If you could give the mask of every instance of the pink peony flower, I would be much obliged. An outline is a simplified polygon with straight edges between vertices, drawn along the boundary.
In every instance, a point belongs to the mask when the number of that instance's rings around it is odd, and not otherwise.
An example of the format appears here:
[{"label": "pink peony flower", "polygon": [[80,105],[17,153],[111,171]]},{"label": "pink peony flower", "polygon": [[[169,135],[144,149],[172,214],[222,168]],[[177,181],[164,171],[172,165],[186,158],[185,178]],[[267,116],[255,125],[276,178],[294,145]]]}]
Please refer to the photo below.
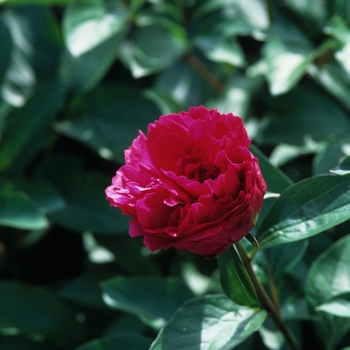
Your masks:
[{"label": "pink peony flower", "polygon": [[261,209],[266,186],[256,159],[248,149],[250,142],[241,118],[230,113],[221,115],[216,109],[207,110],[204,106],[190,108],[189,112],[183,112],[161,116],[159,120],[149,125],[147,137],[140,130],[139,135],[125,153],[126,164],[119,169],[106,191],[107,198],[112,206],[120,207],[123,214],[132,216],[129,231],[131,237],[144,236],[144,244],[152,251],[162,248],[174,247],[180,250],[202,255],[208,258],[217,256],[246,235],[252,228]]}]

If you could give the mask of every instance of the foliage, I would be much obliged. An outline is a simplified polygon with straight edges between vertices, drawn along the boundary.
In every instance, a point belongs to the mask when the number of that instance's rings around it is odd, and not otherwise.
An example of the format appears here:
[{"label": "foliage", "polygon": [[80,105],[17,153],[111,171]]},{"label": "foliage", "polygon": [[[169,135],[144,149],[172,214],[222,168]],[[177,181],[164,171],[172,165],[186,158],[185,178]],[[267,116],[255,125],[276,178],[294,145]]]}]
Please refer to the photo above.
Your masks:
[{"label": "foliage", "polygon": [[[284,321],[302,348],[346,349],[350,342],[350,210],[350,137],[350,2],[346,0],[284,0],[278,1],[266,0],[130,0],[0,0],[0,305],[0,349],[6,349],[222,349],[291,349]],[[123,164],[123,152],[140,131],[162,114],[179,111],[200,104],[242,116],[254,144],[250,149],[258,159],[269,190],[253,234],[260,244],[260,250],[245,240],[216,259],[209,260],[171,250],[151,253],[142,247],[142,241],[128,237],[128,219],[106,202],[104,191],[118,167]]]}]

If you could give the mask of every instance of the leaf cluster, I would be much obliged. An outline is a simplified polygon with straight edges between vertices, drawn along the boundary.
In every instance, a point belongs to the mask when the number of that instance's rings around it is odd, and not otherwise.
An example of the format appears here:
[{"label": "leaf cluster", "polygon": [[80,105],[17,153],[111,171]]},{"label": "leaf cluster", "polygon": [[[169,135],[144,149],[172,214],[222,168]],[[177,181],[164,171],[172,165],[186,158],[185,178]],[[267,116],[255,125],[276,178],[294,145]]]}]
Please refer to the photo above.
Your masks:
[{"label": "leaf cluster", "polygon": [[137,135],[162,114],[184,110],[200,104],[242,116],[254,144],[250,149],[258,159],[268,187],[263,209],[252,234],[259,242],[260,250],[242,241],[258,279],[303,348],[346,349],[350,341],[350,178],[350,59],[350,2],[346,0],[192,0],[0,0],[0,349],[138,349],[289,349],[286,340],[261,303],[261,297],[242,263],[242,255],[234,247],[215,260],[205,261],[201,258],[174,251],[150,253],[142,245],[142,241],[128,237],[128,219],[106,202],[104,191],[118,167],[124,163],[123,152]]}]

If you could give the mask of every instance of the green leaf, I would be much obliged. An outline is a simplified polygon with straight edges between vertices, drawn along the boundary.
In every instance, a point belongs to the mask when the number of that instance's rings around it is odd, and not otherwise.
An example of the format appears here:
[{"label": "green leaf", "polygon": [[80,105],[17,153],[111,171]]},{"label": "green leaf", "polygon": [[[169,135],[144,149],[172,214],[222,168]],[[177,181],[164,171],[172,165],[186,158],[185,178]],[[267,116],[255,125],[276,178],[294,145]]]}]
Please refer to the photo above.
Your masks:
[{"label": "green leaf", "polygon": [[83,92],[88,91],[95,87],[103,77],[111,66],[116,58],[117,54],[117,50],[120,44],[121,37],[112,37],[93,49],[81,55],[76,57],[67,52],[64,57],[60,73],[61,73],[62,79],[68,83],[77,92]]},{"label": "green leaf", "polygon": [[339,295],[333,299],[320,305],[315,308],[315,310],[319,312],[320,311],[329,313],[329,314],[334,316],[341,317],[350,318],[350,293],[346,293]]},{"label": "green leaf", "polygon": [[5,184],[4,188],[9,189],[16,191],[20,191],[25,194],[28,195],[31,200],[36,203],[42,213],[46,214],[58,210],[62,209],[65,205],[64,199],[62,197],[56,190],[53,186],[47,183],[36,181],[30,181],[19,180],[17,181],[9,182]]},{"label": "green leaf", "polygon": [[[157,75],[155,85],[156,88],[168,92],[176,101],[182,105],[184,109],[193,106],[200,105],[212,91],[211,87],[208,84],[192,67],[184,61],[181,61],[169,69],[166,70]],[[211,70],[215,68],[208,64],[208,69]]]},{"label": "green leaf", "polygon": [[143,253],[146,248],[144,246],[142,240],[137,239],[133,239],[128,235],[122,235],[105,237],[107,236],[97,236],[97,241],[104,247],[114,254],[116,264],[121,267],[122,270],[127,272],[132,275],[151,276],[160,275],[160,266],[155,262],[150,257]]},{"label": "green leaf", "polygon": [[[60,82],[54,81],[46,85],[42,86],[28,102],[21,108],[15,111],[7,123],[5,127],[0,145],[0,171],[6,170],[15,165],[17,158],[23,153],[32,151],[27,147],[38,130],[42,131],[46,131],[49,126],[51,121],[62,104],[65,91],[65,86]],[[35,139],[36,143],[42,146],[42,140]],[[35,148],[36,152],[39,149]]]},{"label": "green leaf", "polygon": [[54,343],[55,342],[48,339],[42,340],[38,340],[27,338],[29,337],[18,335],[20,336],[10,335],[2,335],[0,339],[0,348],[4,350],[47,350],[47,349],[54,350],[59,350],[63,348]]},{"label": "green leaf", "polygon": [[11,55],[12,40],[8,29],[4,22],[3,17],[0,17],[0,40],[2,49],[2,53],[0,56],[0,82],[2,82],[6,71],[10,63]]},{"label": "green leaf", "polygon": [[175,99],[167,92],[156,88],[146,89],[144,95],[149,99],[155,103],[159,109],[162,115],[164,115],[179,112],[183,109],[179,103],[177,103]]},{"label": "green leaf", "polygon": [[293,19],[289,12],[287,12],[278,10],[273,12],[273,17],[274,15],[273,21],[269,27],[266,32],[268,38],[276,38],[281,40],[284,42],[289,43],[293,42],[296,44],[310,46],[311,42],[307,35],[304,32],[303,28],[297,25]]},{"label": "green leaf", "polygon": [[49,223],[47,219],[41,211],[37,204],[31,200],[28,196],[21,192],[12,191],[6,190],[0,190],[0,225],[8,226],[21,229],[27,229],[31,230],[42,229],[48,227]]},{"label": "green leaf", "polygon": [[348,86],[348,78],[343,69],[337,64],[333,61],[329,62],[319,67],[315,65],[311,65],[308,70],[308,73],[330,94],[337,98],[340,103],[350,112],[350,101],[348,97],[350,93],[350,89]]},{"label": "green leaf", "polygon": [[244,267],[240,257],[235,248],[232,246],[219,256],[218,261],[221,283],[223,289],[225,293],[231,300],[237,304],[253,308],[259,308],[259,302],[253,285]]},{"label": "green leaf", "polygon": [[248,23],[254,28],[258,30],[265,30],[269,26],[270,22],[268,10],[266,2],[261,0],[233,0],[232,2],[237,9],[239,13],[241,18],[243,18],[244,22]]},{"label": "green leaf", "polygon": [[157,72],[161,71],[171,66],[178,61],[187,49],[187,41],[186,34],[182,27],[173,24],[164,26],[158,25],[151,25],[141,28],[135,35],[135,39],[133,43],[126,43],[121,53],[121,57],[125,64],[129,66],[133,77],[138,78]]},{"label": "green leaf", "polygon": [[104,75],[110,67],[117,56],[121,42],[128,33],[130,25],[128,21],[129,11],[122,3],[117,1],[97,0],[80,0],[71,3],[67,8],[64,19],[64,31],[69,51],[64,57],[61,72],[63,79],[71,84],[74,90],[79,91],[86,91],[92,89]]},{"label": "green leaf", "polygon": [[324,24],[327,19],[328,15],[327,10],[328,4],[326,0],[317,0],[312,3],[307,0],[301,0],[297,1],[289,0],[284,0],[284,4],[291,9],[297,13],[310,27],[316,24],[320,27]]},{"label": "green leaf", "polygon": [[151,338],[147,338],[138,334],[128,333],[123,334],[117,334],[102,338],[94,340],[88,343],[78,347],[76,350],[113,350],[117,349],[140,350],[148,350],[152,342]]},{"label": "green leaf", "polygon": [[262,341],[266,348],[271,350],[276,349],[282,349],[283,346],[285,342],[285,339],[283,335],[274,322],[269,318],[267,318],[264,323],[258,330],[258,332],[262,340]]},{"label": "green leaf", "polygon": [[50,292],[40,287],[29,286],[14,282],[0,282],[0,292],[1,296],[0,303],[0,332],[13,331],[30,336],[48,337],[59,341],[63,344],[77,345],[83,341],[84,335],[82,325],[76,321],[76,316],[66,305],[61,302]]},{"label": "green leaf", "polygon": [[266,77],[269,83],[271,94],[276,95],[285,93],[293,88],[298,82],[304,74],[309,65],[315,57],[315,55],[312,48],[307,46],[293,43],[285,43],[277,39],[272,39],[265,44],[263,53],[267,64],[267,68]]},{"label": "green leaf", "polygon": [[[229,80],[225,82],[226,89],[218,96],[212,96],[205,104],[207,108],[217,108],[222,113],[227,113],[232,112],[236,115],[241,116],[245,122],[245,125],[251,138],[255,139],[253,135],[256,129],[254,119],[245,119],[248,115],[248,111],[251,107],[251,102],[253,95],[264,83],[263,79],[260,77],[250,77],[237,72],[236,74],[232,75]],[[253,128],[249,127],[253,124]]]},{"label": "green leaf", "polygon": [[[318,317],[314,321],[319,334],[328,348],[334,348],[344,335],[347,334],[350,328],[350,319],[342,317],[337,317],[317,309],[322,305],[333,301],[334,299],[341,298],[346,294],[350,294],[350,257],[349,253],[350,245],[350,235],[339,240],[330,247],[315,260],[310,268],[306,283],[306,298],[313,314]],[[339,180],[345,177],[338,177]]]},{"label": "green leaf", "polygon": [[66,121],[60,122],[55,125],[55,129],[61,133],[83,142],[90,147],[98,152],[102,158],[117,160],[120,163],[124,163],[124,150],[129,148],[134,138],[137,138],[139,128],[146,133],[148,124],[158,118],[160,113],[154,103],[144,98],[142,94],[132,89],[125,87],[102,87],[97,90],[90,93],[82,97],[82,99],[77,101],[82,107],[77,110],[73,109],[71,111],[72,118]]},{"label": "green leaf", "polygon": [[23,106],[28,99],[33,93],[36,82],[35,73],[31,64],[29,52],[35,49],[27,36],[28,27],[25,29],[27,19],[14,11],[5,11],[2,16],[2,17],[11,35],[12,42],[11,51],[11,59],[1,87],[1,97],[12,106],[19,107]]},{"label": "green leaf", "polygon": [[103,276],[99,270],[99,273],[86,273],[73,280],[69,282],[59,289],[58,294],[62,298],[73,302],[91,307],[98,308],[104,310],[106,309],[106,306],[102,299],[101,291],[99,287],[99,283],[104,277],[104,271],[102,271]]},{"label": "green leaf", "polygon": [[345,293],[350,293],[350,256],[349,252],[350,246],[350,235],[347,236],[339,240],[317,258],[313,263],[309,271],[306,285],[307,299],[310,304],[314,308],[339,296]]},{"label": "green leaf", "polygon": [[331,172],[336,174],[339,175],[346,175],[350,174],[350,156],[348,156],[336,167],[335,168],[330,170]]},{"label": "green leaf", "polygon": [[268,159],[257,147],[252,144],[249,148],[253,155],[258,158],[260,168],[266,183],[269,191],[275,193],[280,193],[284,191],[288,187],[293,183],[282,171],[275,167],[270,163]]},{"label": "green leaf", "polygon": [[204,36],[195,38],[194,42],[197,47],[202,50],[205,56],[210,60],[220,63],[226,63],[230,64],[234,66],[244,66],[245,62],[244,54],[240,46],[236,41],[232,39],[226,38],[219,34],[212,34]]},{"label": "green leaf", "polygon": [[131,332],[132,333],[143,334],[147,327],[140,319],[135,316],[131,314],[125,313],[121,313],[108,327],[104,332],[104,336],[110,336],[114,335],[118,333],[127,333]]},{"label": "green leaf", "polygon": [[128,10],[122,2],[118,1],[96,0],[78,0],[69,3],[64,14],[63,25],[63,32],[67,46],[73,56],[80,56],[100,45],[104,42],[122,33],[129,26],[128,19],[129,14]]},{"label": "green leaf", "polygon": [[[199,37],[214,34],[223,34],[224,37],[246,36],[251,34],[257,22],[253,20],[251,25],[239,11],[236,11],[237,5],[233,5],[232,2],[220,1],[205,1],[196,3],[194,11],[192,16],[193,26],[195,30],[194,37]],[[258,18],[264,21],[263,17]]]},{"label": "green leaf", "polygon": [[207,295],[207,296],[195,298],[185,303],[174,315],[168,323],[160,332],[149,350],[171,349],[175,350],[196,348],[206,350],[212,349],[223,350],[229,350],[244,341],[260,327],[264,321],[267,315],[265,311],[257,311],[254,309],[237,305],[222,295]]},{"label": "green leaf", "polygon": [[46,5],[64,5],[70,2],[70,0],[0,0],[0,5]]},{"label": "green leaf", "polygon": [[335,57],[338,61],[349,74],[350,72],[350,66],[349,62],[348,57],[350,53],[350,30],[345,21],[340,16],[335,16],[329,24],[324,30],[328,34],[333,36],[340,42],[341,46],[335,53]]},{"label": "green leaf", "polygon": [[94,233],[114,234],[125,234],[128,229],[128,223],[130,219],[128,216],[122,215],[118,208],[111,207],[106,199],[104,191],[106,187],[110,184],[110,179],[98,173],[88,172],[83,173],[78,173],[72,176],[67,183],[63,194],[66,203],[65,207],[49,214],[50,219],[59,224],[70,229],[82,232],[85,231],[90,231]]},{"label": "green leaf", "polygon": [[324,29],[324,32],[336,38],[342,45],[346,45],[349,42],[350,38],[350,31],[344,19],[337,15],[335,15]]},{"label": "green leaf", "polygon": [[307,139],[305,141],[305,145],[297,146],[283,143],[279,143],[273,150],[270,155],[270,162],[277,167],[282,166],[291,161],[295,159],[306,155],[313,154],[318,151],[319,151],[322,145],[318,143],[313,142]]},{"label": "green leaf", "polygon": [[274,145],[281,143],[292,145],[313,147],[316,143],[333,140],[337,138],[346,137],[350,134],[350,122],[347,113],[325,93],[315,88],[312,88],[298,87],[289,93],[278,97],[273,100],[274,107],[279,109],[277,117],[266,120],[265,128],[258,133],[258,139],[259,143]]},{"label": "green leaf", "polygon": [[257,238],[260,244],[261,248],[267,248],[304,239],[310,237],[338,224],[350,219],[350,204],[348,198],[350,191],[350,183],[346,177],[340,177],[333,175],[322,175],[301,181],[298,183],[289,187],[275,202],[262,223],[257,234]]},{"label": "green leaf", "polygon": [[335,173],[338,175],[346,175],[346,169],[336,169],[344,159],[350,154],[349,150],[350,142],[350,137],[346,138],[340,138],[324,146],[319,148],[317,153],[313,160],[313,173],[315,174],[330,173],[328,172]]},{"label": "green leaf", "polygon": [[149,277],[140,277],[130,278],[119,277],[102,282],[103,298],[107,305],[113,308],[135,314],[143,321],[153,327],[158,328],[162,327],[165,323],[172,315],[184,302],[193,297],[192,293],[184,283],[176,279],[171,278]]},{"label": "green leaf", "polygon": [[294,266],[302,259],[305,253],[308,246],[308,242],[306,241],[299,241],[290,243],[287,245],[282,245],[270,248],[263,251],[265,257],[269,265],[268,269],[269,269],[273,276],[274,281],[280,286],[283,282],[282,277],[285,272],[291,271]]}]

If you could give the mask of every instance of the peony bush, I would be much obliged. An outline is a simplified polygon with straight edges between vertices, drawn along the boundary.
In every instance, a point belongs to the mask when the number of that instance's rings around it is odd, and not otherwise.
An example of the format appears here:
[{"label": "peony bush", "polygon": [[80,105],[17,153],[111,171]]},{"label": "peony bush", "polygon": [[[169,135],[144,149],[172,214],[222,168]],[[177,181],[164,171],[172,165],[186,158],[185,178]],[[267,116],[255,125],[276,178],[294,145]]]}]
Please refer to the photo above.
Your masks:
[{"label": "peony bush", "polygon": [[244,0],[128,0],[1,0],[0,5],[0,350],[90,350],[113,349],[162,350],[350,350],[350,68],[349,64],[350,10],[349,0]]}]

